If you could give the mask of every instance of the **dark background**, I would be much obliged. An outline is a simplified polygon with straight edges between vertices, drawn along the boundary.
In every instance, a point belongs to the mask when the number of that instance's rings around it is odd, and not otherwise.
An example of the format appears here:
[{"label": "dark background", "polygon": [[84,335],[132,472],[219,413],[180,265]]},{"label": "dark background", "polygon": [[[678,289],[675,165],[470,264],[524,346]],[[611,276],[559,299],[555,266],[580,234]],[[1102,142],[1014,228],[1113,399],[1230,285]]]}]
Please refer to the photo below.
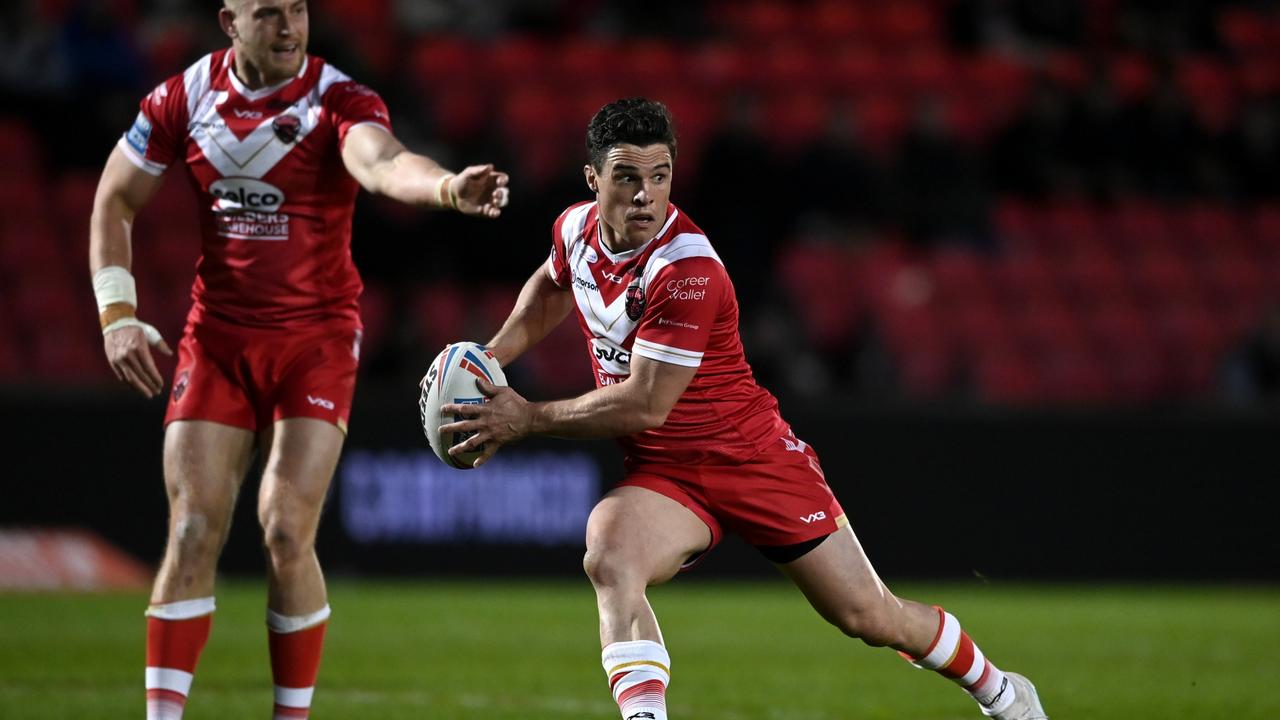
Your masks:
[{"label": "dark background", "polygon": [[[737,284],[748,358],[801,436],[819,449],[830,480],[883,575],[1084,578],[1277,579],[1272,495],[1280,401],[1280,22],[1276,3],[1017,0],[654,2],[312,0],[312,51],[383,94],[402,140],[454,168],[490,160],[512,173],[513,205],[492,223],[360,197],[352,250],[366,279],[364,361],[347,456],[359,451],[427,453],[414,413],[415,381],[440,345],[458,339],[486,340],[506,315],[522,281],[546,256],[550,224],[564,206],[587,197],[581,177],[585,123],[603,102],[642,93],[669,104],[681,138],[673,198],[709,235]],[[160,476],[161,408],[118,389],[103,358],[86,264],[88,218],[100,166],[152,86],[224,43],[215,21],[216,2],[24,0],[0,8],[0,349],[0,408],[5,424],[0,526],[87,525],[150,563],[161,554],[165,505]],[[577,573],[580,548],[572,542],[498,541],[463,532],[452,543],[356,543],[345,529],[342,469],[322,529],[321,552],[329,569],[352,574]],[[174,173],[134,228],[140,315],[177,341],[198,250],[194,201],[179,173]],[[577,329],[570,322],[507,373],[513,385],[533,399],[566,396],[590,383]],[[243,497],[224,568],[251,574],[261,568],[251,498]],[[601,492],[620,472],[612,444],[535,441],[511,452],[590,453]],[[751,550],[729,541],[698,574],[771,572]]]}]

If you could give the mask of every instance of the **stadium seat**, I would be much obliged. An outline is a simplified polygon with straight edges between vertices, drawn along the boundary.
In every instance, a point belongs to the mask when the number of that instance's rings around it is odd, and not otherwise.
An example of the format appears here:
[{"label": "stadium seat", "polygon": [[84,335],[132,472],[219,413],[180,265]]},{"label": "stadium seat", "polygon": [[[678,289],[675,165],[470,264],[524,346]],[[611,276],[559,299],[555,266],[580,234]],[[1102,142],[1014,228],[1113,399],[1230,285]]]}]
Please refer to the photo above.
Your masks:
[{"label": "stadium seat", "polygon": [[745,2],[720,2],[708,14],[716,22],[720,24],[731,34],[749,42],[765,42],[779,38],[791,36],[798,27],[801,14],[793,4],[779,0],[749,0]]},{"label": "stadium seat", "polygon": [[806,41],[812,41],[825,46],[830,50],[838,47],[857,45],[869,35],[867,6],[843,0],[820,0],[799,18],[799,29]]},{"label": "stadium seat", "polygon": [[1059,348],[1052,352],[1041,355],[1037,361],[1042,397],[1048,402],[1061,405],[1098,405],[1110,399],[1113,390],[1102,361],[1097,355],[1084,346],[1067,348]]},{"label": "stadium seat", "polygon": [[437,283],[423,286],[415,290],[409,305],[412,320],[420,345],[433,352],[463,337],[468,324],[467,310],[468,304],[462,291],[451,284]]},{"label": "stadium seat", "polygon": [[1041,256],[1029,254],[1021,254],[1001,259],[994,267],[995,280],[1004,296],[1006,302],[1012,306],[1032,302],[1043,302],[1061,297],[1061,291],[1057,275],[1049,263]]},{"label": "stadium seat", "polygon": [[936,46],[940,44],[940,13],[935,12],[928,3],[911,0],[900,0],[892,3],[875,3],[864,6],[874,10],[870,20],[874,34],[874,39],[887,48],[911,48]]},{"label": "stadium seat", "polygon": [[1218,34],[1236,57],[1242,60],[1252,60],[1260,54],[1274,53],[1276,47],[1272,44],[1273,38],[1267,27],[1272,19],[1256,11],[1245,7],[1229,7],[1218,13]]},{"label": "stadium seat", "polygon": [[1055,268],[1070,301],[1080,307],[1113,306],[1129,299],[1131,295],[1131,284],[1122,265],[1115,256],[1100,246],[1079,250],[1072,257],[1061,259]]},{"label": "stadium seat", "polygon": [[831,116],[831,108],[826,97],[808,91],[801,90],[790,92],[781,92],[771,96],[764,102],[764,125],[769,128],[768,139],[772,146],[784,155],[793,155],[815,142],[824,134]]},{"label": "stadium seat", "polygon": [[988,348],[975,359],[973,366],[973,381],[980,400],[990,404],[1029,405],[1043,396],[1039,377],[1033,362],[1024,352],[1013,346]]},{"label": "stadium seat", "polygon": [[[394,328],[395,316],[395,302],[389,289],[383,285],[375,283],[367,283],[359,299],[361,320],[363,328],[361,340],[361,358],[365,361],[377,356],[381,352]],[[423,350],[430,350],[433,346],[428,346]]]},{"label": "stadium seat", "polygon": [[1183,256],[1168,252],[1150,252],[1138,258],[1131,272],[1134,282],[1140,293],[1149,304],[1157,307],[1175,301],[1197,301],[1204,295],[1197,278],[1191,269],[1191,263]]},{"label": "stadium seat", "polygon": [[860,98],[887,89],[889,83],[884,73],[885,63],[879,50],[871,46],[857,44],[841,47],[830,57],[826,59],[820,70],[822,81],[828,92],[836,96]]},{"label": "stadium seat", "polygon": [[1154,71],[1149,61],[1144,57],[1134,54],[1122,54],[1112,60],[1109,73],[1112,86],[1121,103],[1128,104],[1146,97],[1150,94],[1154,81]]},{"label": "stadium seat", "polygon": [[778,262],[778,277],[793,306],[803,322],[807,338],[820,350],[846,349],[865,313],[858,267],[847,248],[836,243],[793,242],[784,247]]},{"label": "stadium seat", "polygon": [[420,90],[433,95],[440,92],[463,87],[473,86],[482,81],[480,65],[475,61],[486,54],[484,50],[466,38],[455,36],[422,36],[413,43],[408,62],[413,83]]},{"label": "stadium seat", "polygon": [[747,50],[732,43],[721,41],[714,41],[695,46],[686,57],[686,72],[700,91],[722,96],[730,88],[742,87],[749,81],[750,67]]},{"label": "stadium seat", "polygon": [[498,96],[517,88],[544,87],[549,84],[548,70],[551,66],[550,53],[544,42],[530,37],[516,36],[496,41],[481,54],[487,64],[485,73],[487,87],[492,88]]}]

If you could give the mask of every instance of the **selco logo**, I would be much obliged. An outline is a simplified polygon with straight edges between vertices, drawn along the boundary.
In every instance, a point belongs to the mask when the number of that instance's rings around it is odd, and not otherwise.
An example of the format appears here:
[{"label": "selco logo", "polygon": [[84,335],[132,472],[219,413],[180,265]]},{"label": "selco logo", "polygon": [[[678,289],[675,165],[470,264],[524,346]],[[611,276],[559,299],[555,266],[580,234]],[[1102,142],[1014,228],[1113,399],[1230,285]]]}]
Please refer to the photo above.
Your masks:
[{"label": "selco logo", "polygon": [[217,200],[214,205],[214,211],[227,211],[248,210],[270,212],[278,210],[285,200],[284,193],[279,189],[267,183],[248,178],[224,178],[213,182],[208,190]]}]

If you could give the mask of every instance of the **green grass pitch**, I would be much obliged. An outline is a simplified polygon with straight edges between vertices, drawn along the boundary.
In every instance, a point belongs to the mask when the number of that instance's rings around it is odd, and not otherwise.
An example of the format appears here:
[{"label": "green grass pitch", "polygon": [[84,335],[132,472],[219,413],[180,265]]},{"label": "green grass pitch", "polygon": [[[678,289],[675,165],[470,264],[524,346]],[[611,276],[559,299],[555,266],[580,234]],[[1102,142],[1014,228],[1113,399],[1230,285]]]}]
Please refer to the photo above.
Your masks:
[{"label": "green grass pitch", "polygon": [[[902,596],[941,603],[951,610],[995,663],[1033,677],[1054,719],[1280,718],[1280,588],[980,585],[975,583],[896,587]],[[331,584],[333,618],[312,715],[316,720],[616,719],[599,663],[594,597],[585,581],[553,583],[370,583],[340,580]],[[682,580],[650,592],[674,662],[669,708],[674,720],[947,720],[981,717],[956,685],[907,665],[889,650],[868,648],[827,627],[785,582],[717,583]],[[142,718],[143,595],[0,594],[0,719]],[[263,589],[259,583],[240,581],[221,584],[212,638],[203,656],[186,716],[190,720],[269,717],[271,698],[263,616]]]}]

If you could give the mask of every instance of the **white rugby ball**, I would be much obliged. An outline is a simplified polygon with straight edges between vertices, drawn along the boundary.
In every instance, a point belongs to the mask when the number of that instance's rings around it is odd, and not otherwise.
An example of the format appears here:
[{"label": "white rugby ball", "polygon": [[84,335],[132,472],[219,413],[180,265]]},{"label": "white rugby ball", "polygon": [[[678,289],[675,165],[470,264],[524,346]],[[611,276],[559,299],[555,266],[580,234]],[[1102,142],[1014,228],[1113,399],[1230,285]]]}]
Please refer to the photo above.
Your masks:
[{"label": "white rugby ball", "polygon": [[435,454],[446,464],[459,469],[471,469],[473,463],[481,454],[483,448],[455,457],[448,454],[449,448],[467,439],[471,433],[440,432],[439,426],[463,419],[459,416],[441,414],[441,407],[450,403],[469,404],[482,404],[488,400],[475,384],[480,377],[496,385],[506,386],[506,378],[495,356],[482,345],[472,342],[457,342],[446,346],[432,362],[421,384],[419,407],[423,430]]}]

